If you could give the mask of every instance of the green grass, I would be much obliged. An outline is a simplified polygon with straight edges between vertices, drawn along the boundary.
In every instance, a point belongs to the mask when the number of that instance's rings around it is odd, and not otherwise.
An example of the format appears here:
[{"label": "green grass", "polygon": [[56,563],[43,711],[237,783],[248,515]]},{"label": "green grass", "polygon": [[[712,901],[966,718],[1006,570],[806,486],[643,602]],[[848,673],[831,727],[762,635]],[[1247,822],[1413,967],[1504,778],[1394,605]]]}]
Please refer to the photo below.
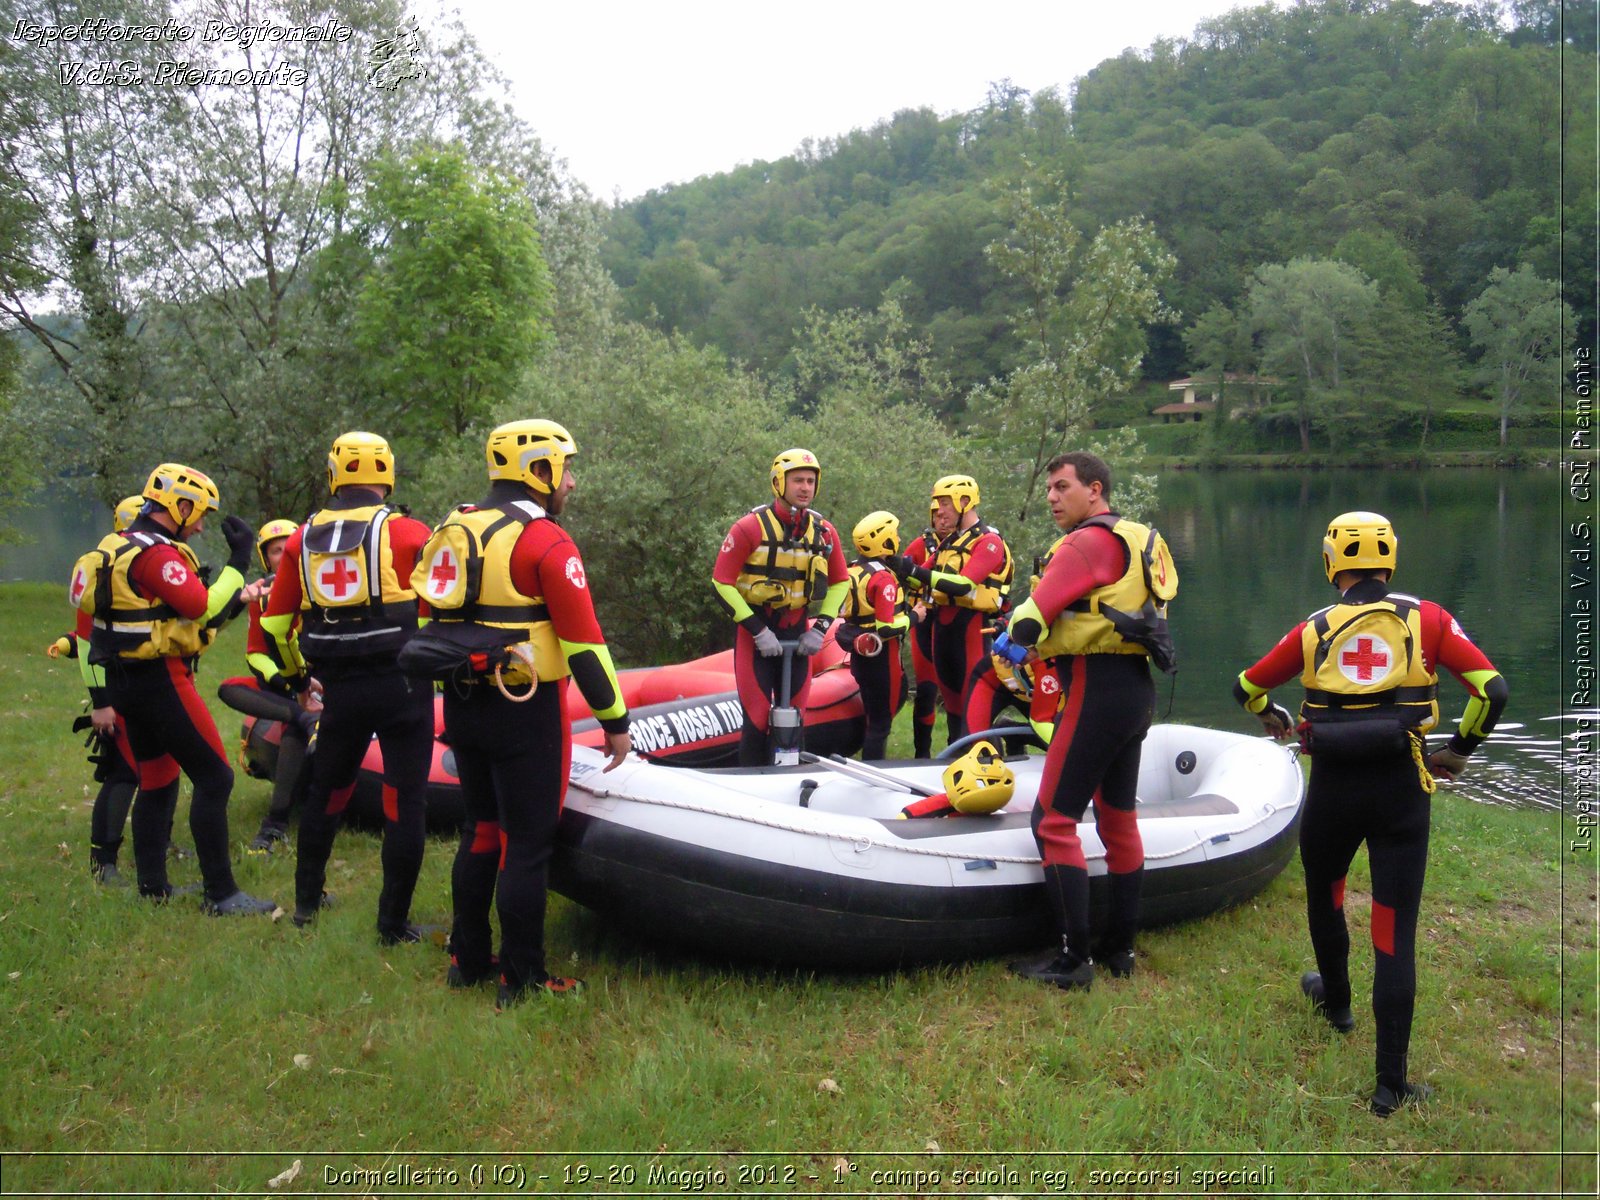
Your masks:
[{"label": "green grass", "polygon": [[[1596,1018],[1593,866],[1567,862],[1565,904],[1557,818],[1439,798],[1423,917],[1413,1073],[1438,1088],[1436,1102],[1382,1123],[1365,1112],[1373,1053],[1364,857],[1349,879],[1358,1031],[1341,1039],[1306,1009],[1296,981],[1310,962],[1297,863],[1251,904],[1201,922],[1146,934],[1139,975],[1070,996],[1008,977],[1002,960],[891,975],[815,975],[705,964],[639,941],[556,898],[547,936],[555,964],[590,981],[584,997],[493,1014],[491,993],[446,990],[443,954],[430,944],[381,950],[371,930],[379,873],[377,839],[346,831],[336,846],[330,884],[344,902],[304,933],[284,921],[207,919],[191,899],[160,908],[94,887],[86,871],[89,772],[67,727],[81,699],[75,669],[38,653],[68,617],[57,588],[1,587],[0,676],[6,686],[0,764],[0,1068],[8,1085],[0,1118],[1,1192],[259,1192],[298,1158],[302,1174],[275,1194],[521,1194],[511,1183],[469,1186],[473,1165],[544,1172],[543,1193],[762,1191],[759,1169],[778,1172],[771,1193],[1036,1195],[1059,1190],[1059,1171],[1087,1192],[1594,1192]],[[447,919],[450,845],[431,842],[414,911],[419,920]],[[292,858],[236,858],[243,887],[284,901],[292,892]],[[235,844],[249,836],[267,804],[267,785],[241,776],[233,803]],[[232,629],[204,666],[207,693],[240,660],[241,631]],[[1151,1171],[1149,1184],[1105,1184],[1092,1170]],[[721,1172],[680,1188],[650,1170]],[[1257,1171],[1230,1185],[1206,1183],[1204,1170]],[[459,1172],[456,1188],[416,1175],[426,1168]],[[337,1174],[406,1167],[412,1179]]]}]

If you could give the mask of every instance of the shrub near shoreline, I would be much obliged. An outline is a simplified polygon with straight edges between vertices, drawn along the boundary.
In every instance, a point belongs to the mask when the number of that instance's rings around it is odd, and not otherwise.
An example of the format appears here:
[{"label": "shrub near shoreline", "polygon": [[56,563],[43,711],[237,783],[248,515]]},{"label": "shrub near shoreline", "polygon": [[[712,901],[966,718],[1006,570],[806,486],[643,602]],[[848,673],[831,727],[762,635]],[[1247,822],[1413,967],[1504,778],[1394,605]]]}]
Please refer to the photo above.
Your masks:
[{"label": "shrub near shoreline", "polygon": [[[1412,1072],[1439,1089],[1433,1104],[1382,1123],[1365,1112],[1372,1066],[1366,858],[1359,856],[1348,889],[1358,1030],[1341,1040],[1305,1007],[1296,982],[1310,961],[1297,863],[1251,903],[1209,919],[1148,934],[1138,976],[1068,997],[1008,977],[1000,960],[888,975],[813,975],[702,963],[639,941],[558,898],[548,928],[552,956],[592,982],[584,999],[494,1017],[488,993],[445,989],[443,953],[429,945],[379,949],[370,922],[381,872],[378,838],[347,834],[329,884],[346,901],[312,932],[269,921],[217,922],[185,899],[160,908],[94,886],[86,866],[90,768],[68,727],[82,700],[75,664],[44,659],[41,648],[69,623],[58,587],[4,584],[0,676],[7,683],[0,779],[0,1066],[17,1085],[0,1116],[6,1188],[37,1191],[260,1191],[298,1158],[304,1169],[283,1191],[316,1190],[326,1169],[467,1170],[477,1151],[549,1176],[544,1191],[645,1191],[651,1163],[666,1173],[779,1171],[783,1192],[903,1194],[904,1186],[869,1182],[871,1172],[939,1172],[942,1189],[992,1194],[1015,1174],[1101,1191],[1118,1172],[1142,1172],[1154,1192],[1504,1191],[1594,1193],[1596,1020],[1593,868],[1561,859],[1559,817],[1436,796],[1430,874],[1419,933],[1419,995]],[[419,920],[448,917],[450,842],[431,841],[415,906]],[[283,900],[291,894],[293,859],[239,854],[241,886]],[[237,848],[267,807],[267,785],[240,775],[231,814]],[[207,695],[242,656],[242,628],[231,628],[202,666]],[[217,704],[218,725],[231,737],[238,720]],[[196,875],[191,860],[174,866],[175,883]],[[187,845],[183,806],[175,839]]]}]

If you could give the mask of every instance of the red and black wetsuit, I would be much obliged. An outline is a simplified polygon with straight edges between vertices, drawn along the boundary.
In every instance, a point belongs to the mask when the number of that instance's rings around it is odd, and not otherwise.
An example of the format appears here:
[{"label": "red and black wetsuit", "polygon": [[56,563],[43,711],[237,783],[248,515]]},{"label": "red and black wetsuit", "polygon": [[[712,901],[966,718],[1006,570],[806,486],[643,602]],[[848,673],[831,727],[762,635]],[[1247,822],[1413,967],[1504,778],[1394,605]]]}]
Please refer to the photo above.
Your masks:
[{"label": "red and black wetsuit", "polygon": [[[969,685],[965,724],[968,734],[1008,725],[1031,725],[1038,733],[1045,734],[1053,724],[1059,700],[1059,687],[1055,673],[1050,670],[1039,670],[1041,686],[1032,686],[1033,668],[1025,665],[1012,669],[1013,678],[1020,677],[1020,686],[1015,689],[1003,680],[996,666],[995,655],[991,654],[975,671]],[[1025,753],[1028,739],[1008,739],[1006,752]]]},{"label": "red and black wetsuit", "polygon": [[[943,704],[946,710],[949,741],[965,735],[966,688],[975,670],[989,657],[991,640],[985,626],[996,614],[952,603],[936,603],[932,608],[931,660]],[[940,542],[940,552],[958,542],[972,541],[958,575],[976,586],[984,583],[1003,569],[1009,558],[1003,538],[992,529],[983,529],[974,539],[968,529],[960,529]],[[932,592],[938,597],[940,590],[936,578]]]},{"label": "red and black wetsuit", "polygon": [[[129,742],[124,718],[117,712],[113,737],[98,748],[103,756],[94,776],[99,785],[92,807],[90,839],[91,868],[97,872],[107,867],[116,867],[129,814],[139,787],[140,773]],[[178,797],[177,781],[180,769],[169,757],[162,763],[151,767],[150,778],[164,780],[160,797],[147,801],[158,807],[167,803],[166,823],[169,835]],[[88,655],[92,621],[88,614],[79,611],[74,634],[68,635],[73,645],[69,656]],[[104,689],[91,686],[91,704],[96,691],[105,699]]]},{"label": "red and black wetsuit", "polygon": [[[280,724],[279,746],[273,774],[273,791],[261,830],[282,833],[287,830],[293,804],[304,795],[310,781],[304,769],[313,721],[302,708],[286,674],[286,667],[274,641],[261,628],[269,597],[264,596],[248,606],[247,663],[252,674],[227,678],[218,688],[218,697],[235,710]],[[354,790],[354,783],[334,792],[334,806],[342,810]]]},{"label": "red and black wetsuit", "polygon": [[[1377,1082],[1400,1092],[1407,1082],[1406,1062],[1416,994],[1415,935],[1426,868],[1431,802],[1423,784],[1420,764],[1407,752],[1351,761],[1315,753],[1300,828],[1300,849],[1306,880],[1308,926],[1329,1009],[1347,1009],[1350,1003],[1349,936],[1344,913],[1345,876],[1357,848],[1366,841],[1372,882],[1371,937],[1376,955],[1372,1002],[1376,1031]],[[1450,670],[1485,710],[1474,734],[1452,737],[1452,747],[1468,754],[1494,726],[1508,696],[1504,680],[1446,609],[1421,600],[1421,656],[1429,673]],[[1244,680],[1261,692],[1292,681],[1305,669],[1304,622],[1299,623],[1270,652],[1244,672]],[[1346,604],[1369,604],[1390,594],[1381,579],[1369,578],[1354,585],[1343,595]],[[1236,699],[1246,700],[1244,689],[1236,687]]]},{"label": "red and black wetsuit", "polygon": [[[744,718],[741,731],[740,765],[763,765],[772,762],[769,740],[770,711],[781,697],[784,656],[759,656],[754,647],[754,634],[764,627],[783,640],[797,639],[807,630],[807,608],[750,603],[750,616],[739,617],[735,636],[735,678]],[[764,538],[760,514],[769,509],[784,530],[797,541],[804,529],[808,510],[792,510],[781,500],[738,518],[721,544],[713,570],[713,583],[731,588]],[[831,548],[827,557],[827,582],[830,588],[848,580],[848,568],[839,536],[830,522],[813,512],[820,536]],[[791,660],[790,705],[802,710],[808,698],[813,669],[811,660],[797,655]]]},{"label": "red and black wetsuit", "polygon": [[[139,793],[131,811],[135,861],[141,895],[170,895],[165,864],[180,771],[192,781],[190,825],[207,900],[222,901],[239,891],[230,867],[227,808],[235,777],[226,749],[208,708],[196,690],[191,659],[174,656],[135,660],[101,649],[99,628],[90,633],[92,663],[105,667],[105,694],[92,700],[97,708],[107,701],[122,719],[139,778]],[[176,546],[165,542],[166,532],[150,517],[138,517],[124,534],[154,533],[164,540],[140,550],[129,570],[130,581],[141,595],[163,603],[184,620],[200,621],[208,610],[208,589]]]},{"label": "red and black wetsuit", "polygon": [[[1048,895],[1068,953],[1084,961],[1091,957],[1087,864],[1077,829],[1091,800],[1110,878],[1110,910],[1102,938],[1103,952],[1131,951],[1137,926],[1144,857],[1135,811],[1142,743],[1154,716],[1155,691],[1146,657],[1140,653],[1063,654],[1049,661],[1064,698],[1045,762],[1032,821],[1044,868]],[[1073,602],[1122,578],[1130,565],[1126,543],[1102,526],[1080,525],[1061,543],[1027,602],[1012,621],[1012,638],[1029,646],[1039,641],[1043,631],[1026,615],[1035,608],[1047,629]]]},{"label": "red and black wetsuit", "polygon": [[[553,518],[529,520],[511,552],[510,577],[519,593],[544,600],[555,635],[562,643],[571,677],[539,684],[530,701],[513,704],[489,681],[445,686],[444,721],[462,785],[466,817],[452,873],[453,921],[450,946],[455,965],[467,983],[489,977],[492,960],[490,908],[493,904],[501,923],[500,983],[513,994],[547,982],[544,931],[549,862],[567,785],[572,750],[566,693],[573,678],[594,713],[608,732],[627,732],[629,719],[610,665],[595,649],[604,643],[578,546]],[[521,484],[496,481],[483,507],[488,508],[529,498]]]},{"label": "red and black wetsuit", "polygon": [[[385,820],[382,848],[383,885],[378,904],[377,927],[384,940],[406,940],[411,900],[425,851],[426,785],[432,758],[434,707],[432,688],[399,672],[395,649],[383,653],[309,658],[307,665],[322,685],[323,707],[318,723],[316,750],[296,848],[296,913],[313,914],[321,904],[328,858],[361,762],[375,736],[379,742],[383,763],[382,804]],[[287,538],[263,621],[284,620],[301,614],[303,591],[300,562],[305,524]],[[386,524],[396,578],[408,582],[418,553],[430,533],[428,526],[408,516],[394,516]],[[348,485],[333,496],[325,512],[366,508],[381,502],[371,489]]]},{"label": "red and black wetsuit", "polygon": [[[913,698],[913,723],[914,757],[931,758],[932,733],[939,701],[939,689],[932,658],[932,643],[934,624],[930,607],[920,615],[912,614],[910,645],[914,685]],[[931,566],[934,548],[931,531],[914,540],[906,547],[905,554],[916,567]],[[920,592],[916,600],[925,599]]]},{"label": "red and black wetsuit", "polygon": [[[879,568],[872,572],[865,585],[865,597],[871,613],[847,619],[837,637],[841,646],[851,652],[850,669],[860,692],[865,724],[862,759],[883,759],[894,718],[907,699],[907,687],[901,660],[901,648],[905,630],[901,610],[899,581],[888,568]],[[854,653],[854,631],[865,628],[871,630],[881,638],[881,650],[873,657]],[[858,563],[856,570],[867,569]]]}]

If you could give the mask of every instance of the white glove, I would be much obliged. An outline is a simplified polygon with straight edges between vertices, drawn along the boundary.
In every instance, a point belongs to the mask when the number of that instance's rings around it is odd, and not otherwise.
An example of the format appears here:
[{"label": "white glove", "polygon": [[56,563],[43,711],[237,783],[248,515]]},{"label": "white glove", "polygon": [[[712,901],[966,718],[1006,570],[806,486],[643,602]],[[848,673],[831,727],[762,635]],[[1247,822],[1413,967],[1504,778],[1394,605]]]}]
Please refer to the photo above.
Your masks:
[{"label": "white glove", "polygon": [[797,643],[796,651],[799,655],[808,657],[817,653],[822,649],[826,635],[826,630],[813,627],[802,634]]},{"label": "white glove", "polygon": [[1446,745],[1434,751],[1428,756],[1427,763],[1430,773],[1437,778],[1452,781],[1466,772],[1470,756],[1455,752]]},{"label": "white glove", "polygon": [[753,638],[755,651],[762,657],[776,657],[782,653],[780,642],[776,635],[768,628],[762,628]]}]

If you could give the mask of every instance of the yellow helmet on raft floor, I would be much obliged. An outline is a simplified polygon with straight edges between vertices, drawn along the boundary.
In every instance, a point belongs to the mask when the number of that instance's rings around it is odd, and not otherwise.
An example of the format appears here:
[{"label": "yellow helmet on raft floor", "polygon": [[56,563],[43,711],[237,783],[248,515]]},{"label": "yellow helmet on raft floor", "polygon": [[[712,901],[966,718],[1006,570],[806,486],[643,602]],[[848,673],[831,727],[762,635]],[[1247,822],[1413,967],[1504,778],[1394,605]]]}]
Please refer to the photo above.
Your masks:
[{"label": "yellow helmet on raft floor", "polygon": [[1006,805],[1014,794],[1015,776],[991,741],[984,740],[976,743],[964,754],[947,766],[941,778],[952,808],[963,814],[974,815],[993,813]]}]

